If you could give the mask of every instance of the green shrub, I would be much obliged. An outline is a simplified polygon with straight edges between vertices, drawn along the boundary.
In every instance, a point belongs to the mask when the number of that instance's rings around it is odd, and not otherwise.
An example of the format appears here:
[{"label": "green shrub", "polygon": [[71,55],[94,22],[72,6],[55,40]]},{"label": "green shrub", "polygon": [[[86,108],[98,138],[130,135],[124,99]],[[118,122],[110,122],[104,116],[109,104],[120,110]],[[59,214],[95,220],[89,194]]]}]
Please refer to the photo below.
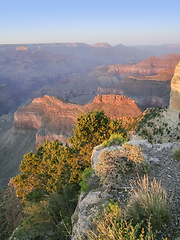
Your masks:
[{"label": "green shrub", "polygon": [[[69,212],[70,206],[73,201],[71,197],[73,196],[72,189],[67,191],[67,188],[73,188],[74,186],[78,186],[75,192],[75,196],[77,197],[79,193],[79,182],[83,179],[81,186],[82,192],[88,188],[87,181],[88,175],[92,173],[92,170],[85,171],[82,177],[82,173],[86,167],[90,167],[91,163],[91,156],[93,148],[109,138],[114,133],[118,133],[125,137],[127,136],[127,132],[122,125],[122,120],[112,119],[105,115],[104,111],[95,110],[95,111],[87,113],[82,113],[77,119],[77,123],[73,135],[69,140],[71,147],[63,147],[63,144],[57,140],[51,141],[46,141],[43,145],[38,147],[36,153],[31,152],[25,155],[23,160],[20,165],[21,174],[17,175],[13,180],[16,190],[17,196],[21,198],[24,205],[24,218],[21,226],[16,233],[23,237],[32,236],[31,239],[55,239],[56,235],[52,238],[50,233],[57,234],[62,239],[66,239],[67,232],[71,230],[67,227],[66,223],[71,225],[70,218],[73,212]],[[52,201],[54,194],[58,194],[57,198],[58,202],[54,200]],[[54,207],[56,208],[57,215],[55,214],[53,206],[50,202],[54,202]],[[67,192],[71,192],[68,198],[63,196]]]},{"label": "green shrub", "polygon": [[120,134],[112,134],[109,139],[103,142],[102,145],[104,147],[109,147],[113,145],[121,145],[127,141],[127,138],[124,137]]},{"label": "green shrub", "polygon": [[174,155],[175,159],[180,160],[180,148],[178,148],[174,151]]},{"label": "green shrub", "polygon": [[110,202],[104,210],[102,214],[99,216],[95,217],[93,221],[95,230],[94,231],[88,230],[87,235],[89,240],[121,240],[119,239],[128,240],[134,240],[138,239],[145,240],[153,240],[154,238],[151,228],[150,221],[147,221],[147,231],[146,233],[139,223],[134,226],[133,226],[131,222],[126,222],[119,206],[118,207],[118,203]]},{"label": "green shrub", "polygon": [[149,185],[148,176],[144,176],[144,178],[140,179],[139,178],[137,182],[134,182],[134,187],[132,190],[131,197],[128,203],[127,208],[127,218],[132,221],[133,225],[137,225],[136,224],[141,222],[142,221],[146,222],[147,219],[151,219],[151,223],[153,230],[160,229],[162,225],[166,223],[170,220],[171,216],[169,205],[167,201],[167,195],[166,191],[162,188],[160,183],[157,182],[155,178],[154,179]]},{"label": "green shrub", "polygon": [[20,198],[19,200],[16,196],[16,194],[13,185],[9,184],[8,183],[8,187],[5,189],[1,189],[0,192],[0,238],[1,240],[5,240],[9,239],[15,228],[17,228],[21,221],[22,215]]},{"label": "green shrub", "polygon": [[71,162],[71,149],[68,147],[63,147],[63,143],[62,145],[57,139],[51,142],[47,140],[43,145],[44,146],[39,146],[36,153],[31,152],[25,155],[23,161],[22,160],[19,168],[22,173],[14,177],[13,181],[15,185],[16,189],[16,194],[21,197],[23,201],[30,200],[35,200],[39,201],[43,196],[49,192],[55,192],[60,189],[67,184],[71,175],[70,166]]},{"label": "green shrub", "polygon": [[141,171],[144,173],[147,173],[149,169],[149,164],[150,166],[149,162],[146,162],[142,163],[141,167]]},{"label": "green shrub", "polygon": [[94,171],[92,168],[86,168],[82,174],[82,180],[79,184],[81,187],[81,192],[84,192],[89,189],[89,186],[87,182],[88,179]]},{"label": "green shrub", "polygon": [[122,120],[116,119],[111,119],[107,116],[105,114],[103,110],[102,111],[94,110],[96,111],[86,113],[82,113],[77,119],[76,127],[73,130],[74,133],[72,137],[68,139],[69,143],[71,144],[71,148],[74,154],[71,158],[70,162],[71,170],[71,175],[70,182],[77,182],[81,181],[81,176],[84,169],[91,166],[91,157],[92,151],[94,147],[101,144],[105,140],[109,139],[113,133],[118,133],[125,137],[127,136],[127,132],[122,125]]},{"label": "green shrub", "polygon": [[21,239],[52,239],[50,240],[59,239],[65,239],[63,240],[69,239],[71,231],[71,217],[74,211],[77,204],[77,186],[67,186],[62,190],[55,193],[52,193],[41,201],[37,202],[26,202],[23,211],[24,216],[22,222],[20,226],[13,236]]}]

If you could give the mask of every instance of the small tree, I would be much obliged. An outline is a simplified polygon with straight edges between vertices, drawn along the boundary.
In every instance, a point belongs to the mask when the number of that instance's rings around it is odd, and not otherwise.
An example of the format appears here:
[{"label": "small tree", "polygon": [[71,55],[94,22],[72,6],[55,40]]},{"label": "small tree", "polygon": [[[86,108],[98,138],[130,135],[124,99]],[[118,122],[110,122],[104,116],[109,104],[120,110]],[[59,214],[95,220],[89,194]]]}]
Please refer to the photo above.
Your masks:
[{"label": "small tree", "polygon": [[71,175],[71,180],[73,181],[78,179],[81,180],[81,176],[82,172],[86,167],[90,167],[90,161],[93,148],[109,138],[113,133],[121,133],[123,137],[127,137],[127,132],[122,126],[122,120],[113,120],[106,116],[103,110],[102,111],[94,110],[96,111],[86,113],[82,113],[77,119],[77,123],[74,130],[74,135],[68,139],[74,152],[74,154],[71,160],[71,164],[74,174]]},{"label": "small tree", "polygon": [[68,183],[70,176],[70,172],[69,167],[68,160],[70,156],[70,151],[68,147],[64,148],[58,140],[54,140],[53,142],[47,141],[42,145],[44,146],[39,146],[36,153],[31,152],[25,155],[24,154],[24,159],[21,163],[20,168],[21,174],[16,176],[13,180],[16,186],[16,191],[18,196],[24,199],[32,198],[39,200],[46,192],[50,191],[55,192],[67,183]]}]

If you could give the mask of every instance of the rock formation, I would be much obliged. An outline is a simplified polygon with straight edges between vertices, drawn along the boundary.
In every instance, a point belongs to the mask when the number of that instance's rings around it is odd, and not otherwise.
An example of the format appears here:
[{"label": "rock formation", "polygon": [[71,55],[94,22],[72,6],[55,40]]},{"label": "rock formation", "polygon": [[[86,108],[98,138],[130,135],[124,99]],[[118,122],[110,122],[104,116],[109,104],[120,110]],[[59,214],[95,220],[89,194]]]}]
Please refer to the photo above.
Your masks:
[{"label": "rock formation", "polygon": [[27,47],[26,47],[22,45],[23,46],[20,46],[16,47],[16,50],[18,50],[22,51],[27,50]]},{"label": "rock formation", "polygon": [[34,128],[38,130],[36,136],[36,146],[39,144],[43,144],[44,141],[48,139],[49,140],[58,139],[65,144],[67,138],[73,134],[72,130],[75,126],[77,116],[82,112],[92,111],[96,109],[100,110],[104,109],[106,114],[111,118],[130,117],[140,116],[142,113],[140,109],[137,106],[134,100],[127,99],[123,96],[115,95],[110,95],[96,96],[93,102],[85,105],[79,105],[68,103],[57,98],[45,95],[43,98],[35,98],[32,103],[27,106],[23,107],[14,113],[14,126],[16,130],[27,129]]},{"label": "rock formation", "polygon": [[161,107],[163,108],[169,105],[170,87],[170,80],[166,81],[159,81],[143,80],[139,81],[135,78],[129,78],[124,80],[123,80],[118,84],[108,88],[105,88],[99,87],[97,91],[97,94],[116,94],[114,95],[120,94],[135,100],[139,107],[141,107],[145,110],[146,108],[153,107]]},{"label": "rock formation", "polygon": [[136,133],[142,137],[148,139],[150,142],[155,143],[159,143],[172,142],[179,141],[180,137],[180,82],[180,62],[179,62],[175,69],[174,75],[171,81],[171,89],[169,107],[166,109],[156,109],[154,108],[148,109],[144,112],[143,117],[140,122],[139,125],[136,130]]},{"label": "rock formation", "polygon": [[172,111],[176,112],[176,114],[179,118],[180,108],[180,61],[179,64],[176,66],[175,70],[174,75],[171,81],[171,86],[170,103],[169,110]]},{"label": "rock formation", "polygon": [[99,85],[97,92],[97,94],[120,94],[135,100],[138,105],[144,109],[151,107],[164,107],[168,106],[169,102],[170,90],[170,82],[173,76],[175,67],[178,63],[180,59],[180,54],[167,54],[169,55],[164,55],[158,58],[152,57],[148,59],[144,59],[143,61],[133,65],[127,65],[119,64],[99,67],[95,69],[99,74],[103,75],[104,79],[114,80],[114,84],[109,84],[109,87]]},{"label": "rock formation", "polygon": [[[173,74],[173,71],[180,58],[180,55],[178,54],[168,54],[170,55],[165,55],[158,58],[157,58],[153,56],[151,58],[147,59],[145,59],[141,62],[134,65],[122,65],[124,64],[109,65],[107,70],[107,74],[117,74],[122,78],[126,78],[130,76],[139,76],[137,77],[143,76],[152,75],[152,80],[154,77],[153,75],[159,74],[161,72],[164,74]],[[98,68],[99,72],[101,69],[102,68]],[[163,72],[162,71],[166,70],[167,71]]]},{"label": "rock formation", "polygon": [[[108,187],[108,185],[103,183],[99,184],[97,175],[93,174],[89,180],[88,178],[88,183],[89,189],[80,195],[77,207],[72,217],[72,223],[73,227],[71,240],[81,239],[83,240],[87,239],[86,233],[90,230],[94,231],[96,227],[92,225],[92,220],[97,215],[95,214],[102,213],[102,207],[105,207],[110,200],[113,199],[119,203],[122,209],[124,209],[123,203],[125,203],[129,196],[129,192],[132,187],[132,179],[137,181],[140,175],[130,173],[124,175],[122,181],[118,186],[111,182],[107,183],[112,187]],[[163,227],[162,231],[159,232],[157,239],[161,239],[166,236],[172,236],[178,233],[180,227],[177,220],[180,216],[179,208],[180,200],[179,195],[180,183],[179,174],[180,168],[180,164],[171,157],[173,153],[175,148],[177,148],[180,144],[176,142],[172,143],[156,144],[152,145],[146,140],[131,140],[130,144],[140,146],[142,150],[145,160],[150,166],[148,173],[149,179],[151,181],[154,177],[159,180],[160,178],[162,186],[167,190],[168,195],[172,195],[172,188],[174,196],[171,205],[172,205],[173,217],[171,222]],[[101,152],[110,152],[118,149],[122,149],[122,146],[115,146],[107,147],[102,149],[101,145],[95,147],[92,153],[91,161],[92,169],[99,161]]]},{"label": "rock formation", "polygon": [[101,43],[97,43],[90,46],[95,47],[99,47],[108,48],[112,46],[107,43],[101,42],[103,43],[99,42]]}]

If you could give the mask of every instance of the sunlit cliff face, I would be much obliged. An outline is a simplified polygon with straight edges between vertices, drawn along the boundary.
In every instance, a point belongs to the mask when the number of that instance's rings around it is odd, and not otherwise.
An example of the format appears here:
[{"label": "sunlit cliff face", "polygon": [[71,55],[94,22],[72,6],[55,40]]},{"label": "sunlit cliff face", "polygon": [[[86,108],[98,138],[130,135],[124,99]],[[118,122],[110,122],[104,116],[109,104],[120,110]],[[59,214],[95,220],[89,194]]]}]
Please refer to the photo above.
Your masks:
[{"label": "sunlit cliff face", "polygon": [[175,72],[173,77],[171,81],[171,86],[170,103],[169,110],[171,110],[177,112],[177,113],[179,117],[180,109],[180,62],[179,62],[175,69]]},{"label": "sunlit cliff face", "polygon": [[131,117],[135,117],[143,115],[141,111],[137,106],[134,100],[128,99],[124,96],[114,95],[108,95],[96,96],[93,102],[85,105],[80,105],[69,103],[64,102],[56,97],[48,96],[46,95],[42,98],[35,98],[32,103],[27,106],[22,108],[15,112],[14,117],[14,126],[17,131],[24,129],[29,129],[33,128],[37,129],[36,140],[36,147],[39,143],[42,145],[44,141],[57,139],[65,144],[67,143],[67,138],[73,135],[73,129],[75,126],[77,117],[83,112],[87,112],[92,111],[96,109],[100,111],[104,109],[106,116],[107,114],[110,118]]}]

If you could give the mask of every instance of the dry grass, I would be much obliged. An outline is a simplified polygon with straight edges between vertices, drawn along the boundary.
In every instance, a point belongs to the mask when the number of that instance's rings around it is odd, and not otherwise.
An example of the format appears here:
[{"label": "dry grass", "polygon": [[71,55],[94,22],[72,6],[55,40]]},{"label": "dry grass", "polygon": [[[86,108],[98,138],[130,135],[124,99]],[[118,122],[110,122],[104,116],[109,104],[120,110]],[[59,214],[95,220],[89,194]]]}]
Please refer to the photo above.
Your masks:
[{"label": "dry grass", "polygon": [[124,174],[130,170],[136,171],[140,170],[142,162],[143,162],[144,158],[143,158],[141,149],[137,146],[132,145],[128,144],[124,144],[122,149],[118,149],[113,151],[107,152],[109,151],[103,151],[100,156],[98,160],[98,162],[95,166],[95,170],[103,183],[106,184],[111,182],[112,183],[117,183],[118,179]]},{"label": "dry grass", "polygon": [[132,190],[130,199],[127,206],[127,219],[132,219],[132,224],[136,224],[142,221],[146,221],[147,219],[151,218],[151,222],[153,230],[154,229],[159,229],[161,226],[169,221],[171,217],[170,208],[169,204],[167,200],[167,195],[166,191],[162,187],[160,182],[157,182],[155,178],[154,179],[154,180],[149,183],[148,176],[143,175],[145,176],[141,179],[139,178],[137,182],[133,182],[134,187]]},{"label": "dry grass", "polygon": [[117,203],[109,203],[109,204],[100,217],[96,217],[93,222],[95,225],[96,231],[91,231],[90,229],[87,233],[88,240],[135,240],[139,239],[144,240],[153,240],[154,238],[151,228],[150,221],[148,221],[148,229],[146,233],[145,232],[143,228],[138,224],[134,227],[131,222],[129,223],[128,224],[125,220],[124,222],[123,216],[121,212],[121,210]]}]

